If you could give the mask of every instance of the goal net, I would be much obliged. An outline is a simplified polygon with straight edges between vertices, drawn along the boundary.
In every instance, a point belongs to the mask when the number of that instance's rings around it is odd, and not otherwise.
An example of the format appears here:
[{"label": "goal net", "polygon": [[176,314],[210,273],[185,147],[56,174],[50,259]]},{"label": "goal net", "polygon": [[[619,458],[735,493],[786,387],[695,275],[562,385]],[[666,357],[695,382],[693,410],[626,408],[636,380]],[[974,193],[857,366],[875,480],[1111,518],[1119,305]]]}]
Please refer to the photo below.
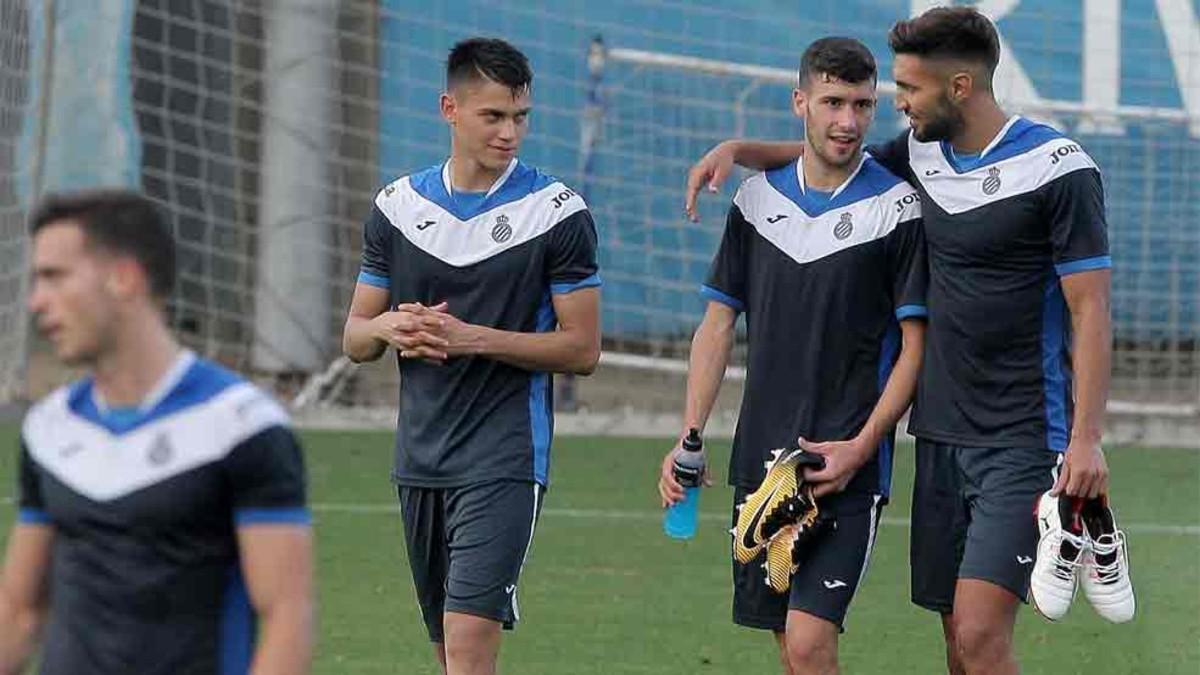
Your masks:
[{"label": "goal net", "polygon": [[[140,187],[164,205],[180,242],[180,283],[172,304],[172,321],[186,342],[203,353],[273,385],[282,396],[326,422],[393,421],[397,396],[394,362],[354,366],[339,358],[341,325],[357,273],[362,221],[380,185],[444,158],[449,138],[437,111],[445,54],[454,41],[475,34],[502,35],[529,54],[535,70],[535,113],[522,158],[567,181],[588,200],[599,226],[605,348],[601,369],[592,378],[560,383],[558,402],[583,411],[572,423],[599,431],[638,413],[677,424],[689,338],[704,308],[697,292],[715,250],[735,180],[701,201],[699,224],[684,220],[682,187],[688,166],[713,144],[728,137],[796,138],[802,129],[789,106],[801,46],[827,33],[849,34],[864,39],[881,61],[880,106],[871,141],[894,135],[901,123],[891,108],[890,62],[883,36],[892,21],[925,8],[927,1],[818,0],[787,14],[768,1],[731,6],[651,0],[572,4],[560,11],[534,2],[375,0],[119,0],[91,4],[50,0],[0,0],[0,402],[34,397],[65,377],[33,334],[24,307],[28,208],[46,191],[100,184]],[[1200,397],[1200,152],[1200,29],[1190,0],[1136,4],[1089,0],[1081,8],[1042,3],[981,3],[1002,29],[1005,50],[996,90],[1009,110],[1050,122],[1082,142],[1104,172],[1114,266],[1115,361],[1113,411],[1195,424]],[[740,344],[717,422],[731,423],[744,353]]]}]

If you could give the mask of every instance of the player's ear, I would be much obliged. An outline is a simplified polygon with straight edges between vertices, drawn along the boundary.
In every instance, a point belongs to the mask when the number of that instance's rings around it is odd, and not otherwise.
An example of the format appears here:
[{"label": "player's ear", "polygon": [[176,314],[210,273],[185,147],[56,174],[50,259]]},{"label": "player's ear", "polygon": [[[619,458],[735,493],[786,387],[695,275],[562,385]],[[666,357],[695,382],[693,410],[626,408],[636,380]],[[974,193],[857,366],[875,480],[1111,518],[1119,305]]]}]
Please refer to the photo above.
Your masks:
[{"label": "player's ear", "polygon": [[128,300],[142,290],[148,291],[148,279],[143,269],[132,257],[119,257],[114,259],[109,263],[105,280],[105,289],[112,295],[121,300]]},{"label": "player's ear", "polygon": [[455,125],[457,116],[458,109],[457,102],[452,94],[448,91],[441,94],[439,103],[441,115],[451,126]]},{"label": "player's ear", "polygon": [[803,88],[798,87],[793,90],[792,99],[793,113],[799,117],[805,117],[807,113],[807,106],[808,98],[807,94]]},{"label": "player's ear", "polygon": [[949,86],[949,98],[956,104],[961,104],[972,95],[974,87],[974,74],[968,70],[954,72],[951,76]]}]

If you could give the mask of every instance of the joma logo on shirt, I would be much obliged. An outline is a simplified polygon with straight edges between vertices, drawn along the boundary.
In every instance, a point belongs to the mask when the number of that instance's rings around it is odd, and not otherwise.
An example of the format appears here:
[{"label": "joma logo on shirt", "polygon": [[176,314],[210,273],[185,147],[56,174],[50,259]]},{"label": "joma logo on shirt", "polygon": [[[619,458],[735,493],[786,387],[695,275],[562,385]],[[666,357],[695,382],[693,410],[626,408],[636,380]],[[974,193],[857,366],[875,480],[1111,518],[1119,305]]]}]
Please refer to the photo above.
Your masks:
[{"label": "joma logo on shirt", "polygon": [[568,200],[577,194],[569,188],[565,188],[565,189],[553,197],[554,208],[556,209],[560,207]]},{"label": "joma logo on shirt", "polygon": [[916,193],[911,193],[895,201],[896,208],[898,213],[903,212],[905,207],[915,203],[919,203],[920,199]]},{"label": "joma logo on shirt", "polygon": [[1057,164],[1060,160],[1068,155],[1081,152],[1081,148],[1076,144],[1068,144],[1070,145],[1063,146],[1050,153],[1050,162],[1052,165]]}]

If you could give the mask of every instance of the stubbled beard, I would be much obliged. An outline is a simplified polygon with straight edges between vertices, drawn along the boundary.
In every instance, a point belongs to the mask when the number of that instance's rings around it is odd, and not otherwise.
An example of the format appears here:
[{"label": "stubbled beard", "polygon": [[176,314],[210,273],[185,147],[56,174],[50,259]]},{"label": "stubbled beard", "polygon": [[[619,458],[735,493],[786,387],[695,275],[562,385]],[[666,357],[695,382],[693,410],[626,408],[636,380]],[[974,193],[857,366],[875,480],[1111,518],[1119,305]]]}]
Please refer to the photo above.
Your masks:
[{"label": "stubbled beard", "polygon": [[925,123],[919,128],[914,126],[913,131],[915,139],[921,142],[948,140],[954,136],[963,126],[964,122],[961,112],[947,100],[942,100],[935,115],[931,117],[927,117]]},{"label": "stubbled beard", "polygon": [[861,150],[862,144],[843,161],[838,161],[823,151],[823,147],[814,142],[814,138],[812,132],[806,127],[805,131],[807,147],[812,149],[826,164],[840,169],[849,165],[858,157]]}]

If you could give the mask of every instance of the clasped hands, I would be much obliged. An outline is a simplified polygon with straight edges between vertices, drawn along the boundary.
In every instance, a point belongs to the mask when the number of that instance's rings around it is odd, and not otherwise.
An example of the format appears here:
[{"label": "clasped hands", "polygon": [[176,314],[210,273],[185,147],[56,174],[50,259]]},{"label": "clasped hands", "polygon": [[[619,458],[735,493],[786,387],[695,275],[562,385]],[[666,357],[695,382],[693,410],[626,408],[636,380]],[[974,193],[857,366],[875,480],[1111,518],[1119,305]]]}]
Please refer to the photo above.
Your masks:
[{"label": "clasped hands", "polygon": [[449,313],[448,303],[443,302],[428,307],[420,303],[404,303],[374,319],[376,337],[395,348],[402,359],[420,359],[439,366],[451,357],[473,353],[473,348],[477,345],[480,333],[478,326],[466,323]]}]

